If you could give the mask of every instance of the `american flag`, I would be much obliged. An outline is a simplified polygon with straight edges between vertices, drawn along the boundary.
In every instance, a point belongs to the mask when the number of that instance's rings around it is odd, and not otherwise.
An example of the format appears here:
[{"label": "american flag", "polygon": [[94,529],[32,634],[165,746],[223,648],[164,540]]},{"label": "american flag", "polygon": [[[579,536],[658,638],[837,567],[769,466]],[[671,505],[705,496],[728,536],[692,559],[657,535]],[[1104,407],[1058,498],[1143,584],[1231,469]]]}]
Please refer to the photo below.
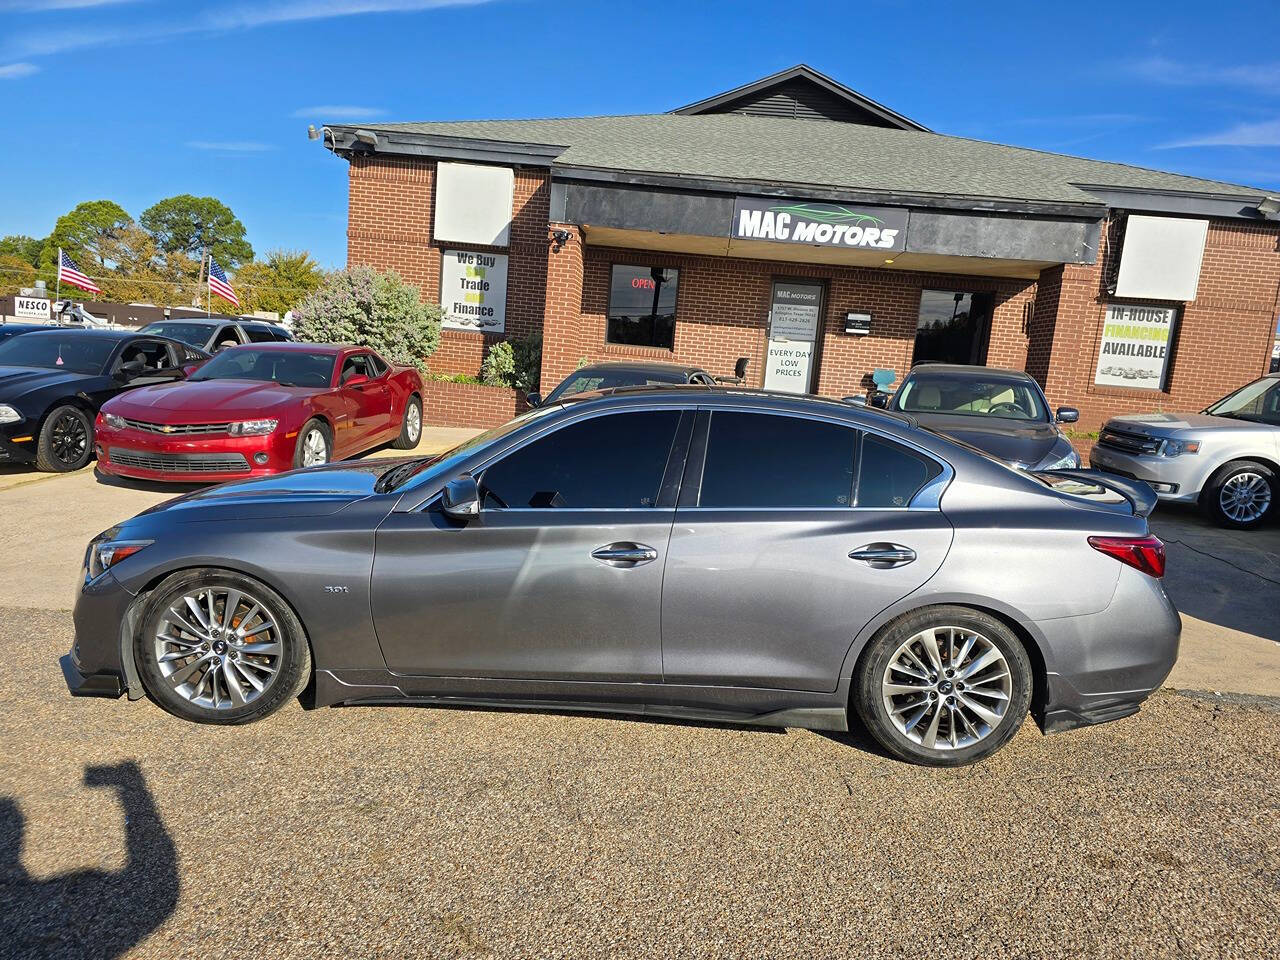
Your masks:
[{"label": "american flag", "polygon": [[238,307],[240,303],[234,291],[228,281],[224,270],[210,257],[208,281],[210,292],[219,296]]},{"label": "american flag", "polygon": [[73,260],[60,248],[57,278],[59,282],[64,282],[92,293],[101,293],[101,289],[86,275],[82,273]]}]

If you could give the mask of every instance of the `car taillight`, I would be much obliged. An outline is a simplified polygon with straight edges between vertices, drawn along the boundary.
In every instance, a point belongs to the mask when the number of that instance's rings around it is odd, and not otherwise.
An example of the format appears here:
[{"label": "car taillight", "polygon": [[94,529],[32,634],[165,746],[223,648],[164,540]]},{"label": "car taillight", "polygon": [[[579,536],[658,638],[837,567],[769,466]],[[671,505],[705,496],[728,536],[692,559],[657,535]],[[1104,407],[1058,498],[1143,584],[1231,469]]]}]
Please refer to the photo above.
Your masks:
[{"label": "car taillight", "polygon": [[1088,538],[1089,545],[1098,551],[1115,558],[1150,576],[1158,578],[1164,576],[1166,564],[1165,546],[1161,540],[1153,535],[1135,538],[1092,536]]}]

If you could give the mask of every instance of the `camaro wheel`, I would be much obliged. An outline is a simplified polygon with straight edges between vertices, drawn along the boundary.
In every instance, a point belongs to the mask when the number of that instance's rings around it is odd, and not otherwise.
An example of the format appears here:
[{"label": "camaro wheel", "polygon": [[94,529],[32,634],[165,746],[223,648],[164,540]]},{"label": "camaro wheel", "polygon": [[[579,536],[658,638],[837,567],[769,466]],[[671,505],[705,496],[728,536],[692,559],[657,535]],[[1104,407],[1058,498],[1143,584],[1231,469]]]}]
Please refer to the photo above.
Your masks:
[{"label": "camaro wheel", "polygon": [[295,450],[294,467],[308,467],[321,465],[329,462],[332,454],[332,438],[328,428],[321,420],[312,420],[307,422],[299,433]]},{"label": "camaro wheel", "polygon": [[277,593],[253,579],[225,571],[197,570],[177,574],[162,583],[146,602],[136,643],[136,659],[147,691],[163,708],[182,718],[204,723],[229,724],[249,723],[271,713],[300,692],[310,676],[310,652],[300,621]]},{"label": "camaro wheel", "polygon": [[42,471],[53,472],[67,472],[77,470],[88,464],[93,452],[93,435],[92,420],[83,410],[71,405],[63,405],[54,409],[46,418],[40,432],[37,448],[37,468]]},{"label": "camaro wheel", "polygon": [[861,660],[854,691],[856,709],[867,729],[878,742],[895,756],[916,763],[939,766],[955,766],[975,762],[1000,749],[1016,732],[1028,712],[1032,679],[1030,662],[1021,643],[1002,622],[980,612],[960,607],[933,607],[892,622],[871,640]]},{"label": "camaro wheel", "polygon": [[395,449],[415,449],[421,437],[422,421],[422,409],[420,399],[416,396],[411,396],[407,403],[400,434],[392,444]]},{"label": "camaro wheel", "polygon": [[1274,501],[1280,493],[1280,486],[1274,473],[1263,465],[1246,461],[1237,461],[1228,464],[1218,472],[1206,489],[1204,504],[1211,518],[1221,526],[1246,529],[1258,526],[1272,513]]}]

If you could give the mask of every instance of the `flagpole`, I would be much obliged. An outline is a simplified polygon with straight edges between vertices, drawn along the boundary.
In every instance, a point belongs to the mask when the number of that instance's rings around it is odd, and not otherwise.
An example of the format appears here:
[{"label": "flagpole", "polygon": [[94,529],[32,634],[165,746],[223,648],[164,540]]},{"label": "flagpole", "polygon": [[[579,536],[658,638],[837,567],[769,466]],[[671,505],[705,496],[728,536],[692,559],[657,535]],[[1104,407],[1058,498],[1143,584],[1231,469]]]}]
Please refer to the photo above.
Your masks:
[{"label": "flagpole", "polygon": [[56,267],[56,294],[55,299],[60,302],[61,263],[62,255],[62,248],[59,246]]}]

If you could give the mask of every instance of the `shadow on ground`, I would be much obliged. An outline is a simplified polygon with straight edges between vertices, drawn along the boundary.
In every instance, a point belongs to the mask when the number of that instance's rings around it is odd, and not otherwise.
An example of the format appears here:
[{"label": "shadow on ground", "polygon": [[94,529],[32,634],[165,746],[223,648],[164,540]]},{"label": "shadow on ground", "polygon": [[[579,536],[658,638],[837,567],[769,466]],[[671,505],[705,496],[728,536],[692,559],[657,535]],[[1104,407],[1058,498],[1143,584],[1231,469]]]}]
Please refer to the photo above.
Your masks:
[{"label": "shadow on ground", "polygon": [[127,863],[120,871],[88,869],[41,879],[30,876],[21,862],[26,822],[14,800],[0,796],[0,952],[6,957],[119,957],[142,941],[174,912],[178,903],[180,885],[175,845],[164,827],[138,765],[128,762],[117,765],[85,768],[85,785],[115,790],[125,813]]}]

